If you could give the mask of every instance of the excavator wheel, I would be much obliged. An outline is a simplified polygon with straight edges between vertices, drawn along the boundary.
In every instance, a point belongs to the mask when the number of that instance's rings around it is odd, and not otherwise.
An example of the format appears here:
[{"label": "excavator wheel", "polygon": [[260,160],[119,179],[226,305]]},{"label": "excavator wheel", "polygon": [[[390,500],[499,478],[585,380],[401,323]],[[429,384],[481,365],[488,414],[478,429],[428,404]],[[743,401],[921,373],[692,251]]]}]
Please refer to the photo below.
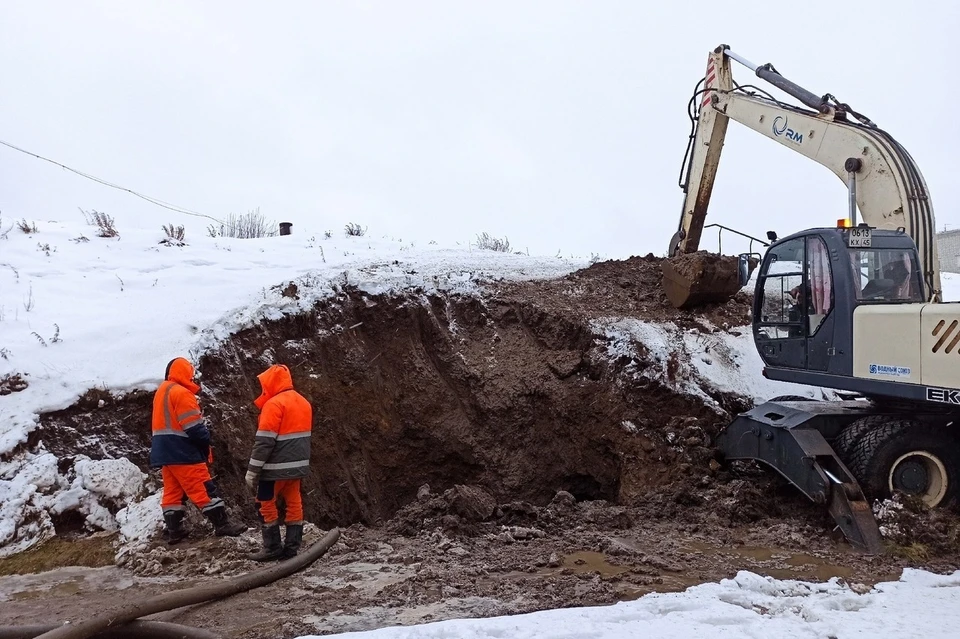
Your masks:
[{"label": "excavator wheel", "polygon": [[851,423],[843,429],[831,444],[837,455],[845,464],[850,465],[850,455],[852,450],[864,435],[890,421],[890,417],[885,415],[870,415],[859,419]]},{"label": "excavator wheel", "polygon": [[874,427],[862,433],[850,448],[848,467],[868,496],[878,499],[889,499],[895,490],[920,498],[928,508],[942,507],[956,503],[960,490],[960,451],[952,434],[943,432],[945,427],[894,418],[886,418],[882,423],[874,422]]},{"label": "excavator wheel", "polygon": [[741,288],[739,280],[739,260],[737,256],[727,256],[701,251],[693,253],[679,254],[664,259],[661,266],[663,277],[662,284],[667,298],[674,307],[680,309],[692,308],[710,303],[722,303],[730,300]]}]

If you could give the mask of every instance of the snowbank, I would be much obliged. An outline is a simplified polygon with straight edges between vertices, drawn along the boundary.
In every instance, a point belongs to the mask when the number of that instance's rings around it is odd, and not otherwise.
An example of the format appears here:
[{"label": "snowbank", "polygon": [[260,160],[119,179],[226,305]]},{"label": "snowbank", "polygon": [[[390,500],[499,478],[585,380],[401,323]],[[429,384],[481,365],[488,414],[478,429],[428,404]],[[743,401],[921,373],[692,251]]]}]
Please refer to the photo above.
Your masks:
[{"label": "snowbank", "polygon": [[124,507],[142,497],[146,475],[127,459],[92,460],[79,454],[71,469],[61,474],[56,456],[48,452],[33,453],[25,452],[0,465],[0,557],[13,555],[55,535],[53,518],[70,511],[80,512],[88,530],[115,531],[120,527],[111,512]]},{"label": "snowbank", "polygon": [[[862,587],[853,587],[835,578],[820,584],[764,577],[742,570],[733,578],[692,587],[681,593],[649,594],[637,600],[609,606],[563,609],[482,619],[458,619],[405,627],[392,627],[324,636],[346,639],[503,639],[631,639],[635,637],[669,637],[673,639],[703,639],[737,637],[783,637],[814,639],[856,637],[890,638],[951,636],[960,621],[960,571],[945,576],[906,568],[899,581],[879,583],[869,591]],[[318,635],[305,635],[297,639],[319,639]],[[932,614],[916,614],[926,610]]]},{"label": "snowbank", "polygon": [[[820,399],[828,397],[826,392],[816,387],[770,380],[762,376],[763,363],[755,348],[750,330],[746,327],[725,331],[706,332],[695,329],[684,330],[672,323],[652,323],[630,318],[608,318],[594,322],[595,331],[608,337],[607,354],[612,359],[626,357],[633,361],[626,367],[628,374],[660,381],[677,391],[698,397],[719,411],[719,406],[711,396],[711,391],[743,395],[759,403],[780,395],[800,395]],[[714,329],[708,322],[702,322],[707,328]]]}]

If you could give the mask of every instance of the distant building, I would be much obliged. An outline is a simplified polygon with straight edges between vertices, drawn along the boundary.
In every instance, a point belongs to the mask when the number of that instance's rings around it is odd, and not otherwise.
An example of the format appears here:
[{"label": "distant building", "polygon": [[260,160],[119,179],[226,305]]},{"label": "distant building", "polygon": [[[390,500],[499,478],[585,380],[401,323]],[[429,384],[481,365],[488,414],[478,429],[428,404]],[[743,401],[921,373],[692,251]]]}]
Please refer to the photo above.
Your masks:
[{"label": "distant building", "polygon": [[943,231],[936,234],[941,271],[951,273],[960,273],[960,228],[955,230]]}]

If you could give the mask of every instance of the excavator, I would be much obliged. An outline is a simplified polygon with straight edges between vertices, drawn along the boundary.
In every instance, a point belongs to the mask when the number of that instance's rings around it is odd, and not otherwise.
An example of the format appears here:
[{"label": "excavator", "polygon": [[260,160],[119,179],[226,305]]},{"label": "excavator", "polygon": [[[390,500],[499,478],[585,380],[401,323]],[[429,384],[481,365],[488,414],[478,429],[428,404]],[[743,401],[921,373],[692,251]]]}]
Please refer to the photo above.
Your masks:
[{"label": "excavator", "polygon": [[[690,107],[694,125],[685,159],[684,201],[678,230],[671,239],[663,268],[663,286],[670,303],[681,309],[728,300],[756,276],[752,306],[752,332],[765,378],[833,390],[831,400],[792,395],[776,397],[736,416],[719,434],[716,445],[724,461],[753,460],[773,469],[814,502],[825,506],[850,545],[871,555],[885,550],[871,503],[902,493],[930,508],[953,506],[960,496],[960,306],[943,302],[932,202],[925,180],[911,156],[888,132],[832,95],[818,96],[782,76],[771,64],[755,65],[723,44],[708,54],[706,73],[697,86]],[[830,169],[846,187],[846,207],[833,224],[802,230],[782,238],[768,230],[766,242],[748,235],[751,251],[734,256],[708,254],[698,249],[728,122],[738,122]],[[734,60],[804,106],[789,105],[757,86],[737,84],[731,72]],[[752,250],[754,242],[764,247],[763,255]]]}]

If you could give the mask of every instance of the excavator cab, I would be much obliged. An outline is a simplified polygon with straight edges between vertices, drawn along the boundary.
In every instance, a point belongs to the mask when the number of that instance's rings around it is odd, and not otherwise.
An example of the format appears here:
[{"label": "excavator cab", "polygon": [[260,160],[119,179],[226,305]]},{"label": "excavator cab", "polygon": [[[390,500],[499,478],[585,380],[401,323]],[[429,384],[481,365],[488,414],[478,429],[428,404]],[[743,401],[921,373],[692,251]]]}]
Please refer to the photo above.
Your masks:
[{"label": "excavator cab", "polygon": [[[924,302],[925,294],[917,250],[913,240],[901,230],[877,230],[864,225],[852,228],[838,224],[838,228],[809,229],[773,242],[767,250],[759,267],[753,302],[753,333],[760,356],[768,368],[850,376],[853,372],[853,319],[857,307]],[[799,378],[791,381],[807,383]]]}]

